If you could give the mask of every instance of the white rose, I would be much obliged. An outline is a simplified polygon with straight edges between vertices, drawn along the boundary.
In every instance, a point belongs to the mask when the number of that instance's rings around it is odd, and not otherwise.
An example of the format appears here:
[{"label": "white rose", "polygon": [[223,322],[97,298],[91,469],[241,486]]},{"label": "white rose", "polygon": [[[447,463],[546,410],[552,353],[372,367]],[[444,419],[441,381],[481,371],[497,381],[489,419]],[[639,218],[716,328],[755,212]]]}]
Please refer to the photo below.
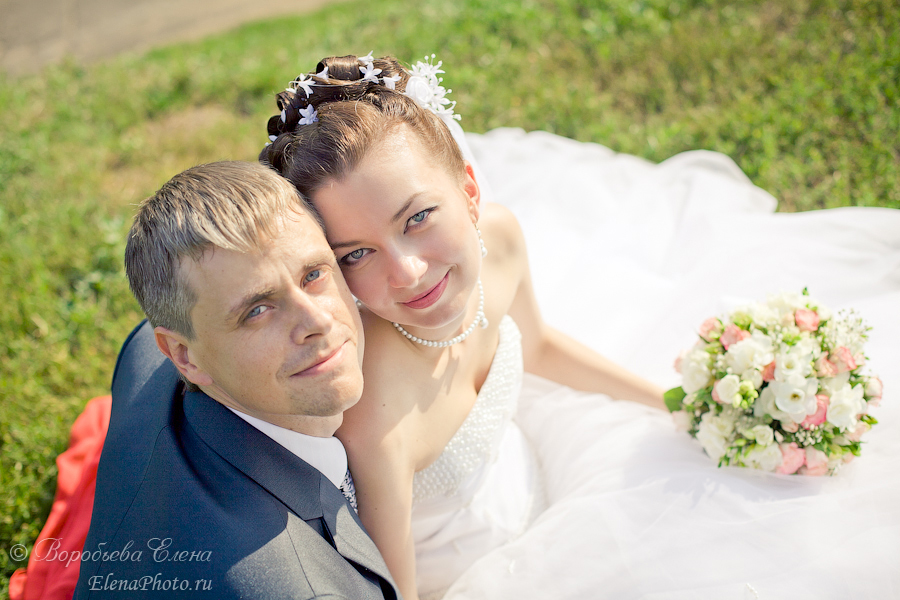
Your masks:
[{"label": "white rose", "polygon": [[780,313],[774,309],[765,304],[759,303],[745,309],[748,314],[754,323],[770,328],[780,322]]},{"label": "white rose", "polygon": [[796,374],[784,381],[772,381],[770,386],[775,396],[775,405],[781,410],[789,414],[793,422],[801,423],[806,416],[816,413],[817,405],[815,395],[818,388],[818,381],[814,378],[806,379]]},{"label": "white rose", "polygon": [[784,292],[782,293],[769,295],[767,299],[768,306],[782,314],[791,313],[800,308],[806,308],[806,299],[800,294],[792,292]]},{"label": "white rose", "polygon": [[794,345],[792,350],[802,355],[810,355],[811,360],[818,358],[821,354],[821,347],[818,340],[810,335],[808,332],[804,332],[800,340]]},{"label": "white rose", "polygon": [[752,368],[745,371],[741,374],[741,379],[750,382],[754,387],[754,389],[759,390],[764,382],[762,375],[758,370]]},{"label": "white rose", "polygon": [[758,444],[765,446],[772,444],[774,440],[774,432],[771,427],[762,424],[753,427],[749,433],[751,434]]},{"label": "white rose", "polygon": [[754,331],[750,337],[730,345],[725,355],[726,364],[736,373],[742,373],[751,368],[762,369],[774,359],[772,339],[760,331]]},{"label": "white rose", "polygon": [[730,438],[733,433],[734,421],[726,417],[716,416],[711,412],[707,412],[702,416],[698,431],[696,438],[701,444],[708,455],[714,460],[718,461],[726,453]]},{"label": "white rose", "polygon": [[743,460],[746,465],[763,471],[772,472],[783,463],[783,456],[779,447],[776,443],[767,445],[758,445],[745,455]]},{"label": "white rose", "polygon": [[812,358],[811,354],[802,354],[794,350],[778,354],[775,358],[776,365],[774,375],[776,381],[784,382],[795,376],[803,378],[807,377],[812,371]]},{"label": "white rose", "polygon": [[852,429],[856,427],[858,415],[865,412],[866,408],[866,403],[864,399],[864,390],[862,385],[851,386],[848,384],[831,395],[830,402],[827,411],[827,421],[833,425],[842,429]]},{"label": "white rose", "polygon": [[690,430],[692,422],[691,415],[685,411],[681,410],[672,413],[672,417],[676,428],[679,431],[686,432]]},{"label": "white rose", "polygon": [[740,386],[741,382],[739,377],[735,375],[727,375],[716,383],[714,389],[719,399],[719,402],[723,404],[735,405],[739,404],[742,399],[740,391]]},{"label": "white rose", "polygon": [[710,368],[711,359],[711,355],[702,349],[696,347],[685,355],[681,362],[682,378],[682,387],[686,393],[690,394],[708,386],[712,378],[712,372]]},{"label": "white rose", "polygon": [[780,421],[792,421],[789,414],[778,409],[775,403],[775,396],[771,384],[762,390],[759,397],[754,404],[754,416],[759,418],[763,417],[767,414]]},{"label": "white rose", "polygon": [[820,385],[824,393],[828,395],[832,395],[846,386],[849,382],[850,372],[845,372],[833,377],[821,379]]}]

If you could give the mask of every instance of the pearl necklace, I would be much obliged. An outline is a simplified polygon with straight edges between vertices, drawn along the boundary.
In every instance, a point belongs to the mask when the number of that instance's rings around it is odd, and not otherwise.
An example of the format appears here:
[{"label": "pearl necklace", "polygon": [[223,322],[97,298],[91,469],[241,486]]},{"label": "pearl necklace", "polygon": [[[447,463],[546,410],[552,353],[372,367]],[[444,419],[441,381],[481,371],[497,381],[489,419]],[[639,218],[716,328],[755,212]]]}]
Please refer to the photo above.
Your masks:
[{"label": "pearl necklace", "polygon": [[471,324],[464,332],[449,340],[443,341],[435,341],[422,339],[411,334],[407,331],[398,323],[392,321],[392,325],[403,335],[408,339],[423,346],[441,348],[451,346],[463,341],[472,333],[479,324],[483,329],[488,327],[488,321],[484,313],[484,296],[482,282],[478,279],[479,301],[478,309],[474,320]]}]

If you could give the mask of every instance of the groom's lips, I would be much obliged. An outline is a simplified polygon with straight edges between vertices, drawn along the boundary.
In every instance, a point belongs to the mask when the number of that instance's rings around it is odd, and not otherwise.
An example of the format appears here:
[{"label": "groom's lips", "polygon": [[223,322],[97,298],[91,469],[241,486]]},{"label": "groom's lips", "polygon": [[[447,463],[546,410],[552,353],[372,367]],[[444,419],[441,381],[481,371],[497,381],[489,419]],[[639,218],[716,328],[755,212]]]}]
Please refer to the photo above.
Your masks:
[{"label": "groom's lips", "polygon": [[315,359],[314,364],[294,374],[295,377],[313,377],[333,370],[341,364],[345,356],[347,348],[349,344],[349,340],[342,344],[336,349]]},{"label": "groom's lips", "polygon": [[448,273],[433,287],[423,294],[409,301],[401,303],[410,308],[417,309],[423,309],[432,305],[438,301],[446,288],[449,277],[449,270]]}]

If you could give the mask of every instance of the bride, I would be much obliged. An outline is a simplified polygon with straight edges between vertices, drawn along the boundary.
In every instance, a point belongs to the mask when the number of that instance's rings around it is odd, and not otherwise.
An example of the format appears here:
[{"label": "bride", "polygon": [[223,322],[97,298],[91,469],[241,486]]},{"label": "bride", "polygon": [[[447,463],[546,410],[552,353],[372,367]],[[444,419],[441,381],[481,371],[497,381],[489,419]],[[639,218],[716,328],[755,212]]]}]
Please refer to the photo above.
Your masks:
[{"label": "bride", "polygon": [[381,552],[405,598],[439,597],[477,557],[521,534],[544,504],[541,479],[531,448],[513,420],[523,369],[577,389],[604,393],[662,408],[662,389],[623,370],[542,322],[533,291],[522,232],[509,209],[484,202],[473,166],[465,161],[445,122],[402,92],[407,91],[434,99],[441,94],[432,65],[422,65],[412,76],[394,60],[349,57],[323,59],[313,74],[301,76],[278,97],[280,113],[269,121],[270,140],[260,157],[293,183],[320,215],[346,281],[360,304],[367,344],[364,365],[365,390],[358,406],[347,412],[338,435],[346,447],[357,490],[360,518]]},{"label": "bride", "polygon": [[[803,214],[773,214],[776,200],[751,184],[729,158],[703,151],[684,153],[658,165],[540,132],[497,130],[480,137],[461,133],[437,77],[439,65],[419,64],[407,73],[393,62],[351,57],[326,60],[282,93],[261,158],[294,182],[318,210],[364,316],[367,338],[365,398],[342,431],[359,489],[360,514],[406,595],[465,598],[705,598],[888,597],[900,588],[900,521],[896,508],[900,499],[900,438],[889,424],[870,433],[862,457],[834,478],[790,477],[733,468],[720,469],[660,411],[573,388],[656,403],[660,386],[678,385],[671,364],[704,319],[770,293],[807,288],[836,309],[857,307],[874,327],[869,344],[870,365],[890,389],[896,378],[897,303],[900,299],[900,213],[887,209],[842,209]],[[434,118],[389,90],[402,91],[440,116],[458,144],[452,144]],[[323,133],[345,118],[354,124],[350,143]],[[596,350],[655,382],[649,384],[599,358]],[[586,345],[581,346],[542,324],[538,304],[553,324]],[[487,252],[479,269],[477,225]],[[899,415],[887,398],[880,419]],[[529,240],[532,281],[521,240]],[[527,372],[519,394],[520,355]]]}]

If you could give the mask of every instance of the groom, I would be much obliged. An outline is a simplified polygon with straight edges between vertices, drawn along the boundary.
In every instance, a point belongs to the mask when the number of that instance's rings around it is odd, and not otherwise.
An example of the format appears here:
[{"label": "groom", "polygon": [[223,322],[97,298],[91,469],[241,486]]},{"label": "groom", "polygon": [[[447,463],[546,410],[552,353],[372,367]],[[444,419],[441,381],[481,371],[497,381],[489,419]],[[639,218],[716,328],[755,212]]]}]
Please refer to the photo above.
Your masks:
[{"label": "groom", "polygon": [[363,338],[358,314],[319,224],[287,181],[257,163],[223,162],[195,167],[176,176],[141,205],[128,238],[125,265],[131,288],[150,320],[133,331],[120,354],[113,382],[114,406],[99,469],[91,528],[83,550],[75,598],[193,597],[202,598],[306,598],[329,597],[393,599],[399,596],[382,558],[355,515],[352,485],[342,444],[332,435],[361,394]]}]

